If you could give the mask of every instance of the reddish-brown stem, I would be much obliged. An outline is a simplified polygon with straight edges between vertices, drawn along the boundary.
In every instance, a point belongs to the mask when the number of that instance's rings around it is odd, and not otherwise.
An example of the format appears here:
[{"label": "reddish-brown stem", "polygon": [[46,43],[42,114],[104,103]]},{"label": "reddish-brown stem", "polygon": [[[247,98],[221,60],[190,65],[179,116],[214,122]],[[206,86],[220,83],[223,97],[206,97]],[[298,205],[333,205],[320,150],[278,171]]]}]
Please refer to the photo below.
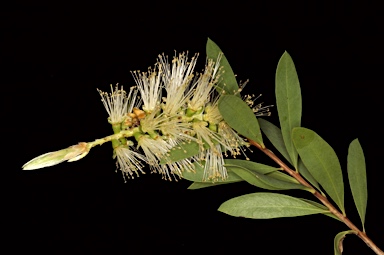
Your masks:
[{"label": "reddish-brown stem", "polygon": [[365,242],[376,254],[380,255],[384,255],[384,252],[378,247],[375,244],[365,233],[360,230],[344,215],[340,212],[330,203],[328,199],[319,192],[310,184],[298,173],[290,168],[271,151],[252,140],[248,139],[249,143],[256,147],[264,153],[279,165],[286,172],[293,177],[303,185],[314,190],[313,194],[329,209],[329,211],[347,225],[350,229],[355,231],[357,236]]}]

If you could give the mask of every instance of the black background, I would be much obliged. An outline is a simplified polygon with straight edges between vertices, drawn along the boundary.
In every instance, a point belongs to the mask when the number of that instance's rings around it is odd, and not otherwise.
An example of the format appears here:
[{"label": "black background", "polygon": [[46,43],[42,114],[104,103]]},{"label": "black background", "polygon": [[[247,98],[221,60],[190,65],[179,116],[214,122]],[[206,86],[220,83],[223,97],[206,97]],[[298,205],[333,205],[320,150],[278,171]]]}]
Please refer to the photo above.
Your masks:
[{"label": "black background", "polygon": [[[21,166],[30,159],[43,153],[67,147],[81,141],[89,141],[111,134],[106,114],[96,89],[109,90],[109,84],[121,83],[126,88],[134,84],[130,71],[153,66],[160,52],[172,56],[177,51],[200,52],[200,58],[197,70],[202,70],[205,60],[205,44],[208,36],[215,41],[225,53],[239,80],[251,79],[246,88],[247,93],[263,94],[261,101],[274,105],[274,75],[279,58],[286,49],[294,60],[301,84],[303,99],[303,126],[314,130],[332,145],[339,157],[346,178],[346,158],[349,143],[358,136],[366,155],[369,196],[366,220],[367,233],[383,250],[384,238],[382,164],[383,68],[382,64],[384,39],[379,4],[350,3],[346,1],[309,3],[263,3],[243,4],[239,2],[202,4],[189,2],[175,4],[128,1],[124,4],[66,3],[61,5],[44,3],[15,4],[1,9],[1,67],[3,132],[3,168],[17,176],[14,183],[4,178],[6,206],[2,209],[10,216],[4,218],[6,241],[12,248],[10,255],[26,251],[30,254],[180,254],[184,253],[215,254],[280,254],[284,253],[307,254],[333,254],[333,237],[339,232],[347,229],[343,224],[321,215],[267,220],[255,220],[231,217],[217,211],[220,204],[233,197],[262,190],[243,183],[192,191],[187,189],[190,183],[184,180],[170,182],[162,181],[159,175],[147,174],[124,183],[121,175],[116,173],[110,145],[94,148],[83,160],[34,171],[22,171]],[[374,254],[359,238],[349,235],[345,241],[345,254]],[[359,220],[347,185],[346,198],[347,216],[360,227]],[[274,164],[259,152],[255,151],[253,159],[266,164]],[[310,198],[305,192],[290,191],[283,193]],[[278,124],[276,108],[272,108],[273,115],[267,119]]]}]

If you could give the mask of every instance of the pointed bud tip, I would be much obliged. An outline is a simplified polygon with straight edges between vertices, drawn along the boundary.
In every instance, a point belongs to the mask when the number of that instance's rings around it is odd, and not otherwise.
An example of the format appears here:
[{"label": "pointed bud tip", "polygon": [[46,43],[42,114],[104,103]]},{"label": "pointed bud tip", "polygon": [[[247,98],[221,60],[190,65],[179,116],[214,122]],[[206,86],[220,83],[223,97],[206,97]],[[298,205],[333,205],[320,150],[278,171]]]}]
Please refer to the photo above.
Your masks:
[{"label": "pointed bud tip", "polygon": [[22,170],[33,170],[56,165],[65,161],[69,161],[69,162],[78,160],[82,158],[88,154],[90,148],[87,147],[87,143],[79,143],[79,144],[72,146],[68,148],[53,152],[46,153],[35,158],[29,161],[22,166]]}]

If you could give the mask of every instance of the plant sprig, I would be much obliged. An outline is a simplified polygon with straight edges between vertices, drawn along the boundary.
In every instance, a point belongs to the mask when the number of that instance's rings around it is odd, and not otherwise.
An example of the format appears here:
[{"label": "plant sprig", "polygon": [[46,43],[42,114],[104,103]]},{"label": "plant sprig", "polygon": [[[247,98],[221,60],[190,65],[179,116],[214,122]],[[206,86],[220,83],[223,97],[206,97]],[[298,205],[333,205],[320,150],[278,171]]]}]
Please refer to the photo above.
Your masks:
[{"label": "plant sprig", "polygon": [[[344,203],[344,185],[341,165],[333,148],[318,134],[310,129],[301,126],[302,101],[300,84],[292,58],[286,51],[282,56],[277,66],[275,89],[280,128],[264,119],[256,117],[268,115],[268,108],[259,104],[253,106],[254,100],[246,96],[241,98],[239,85],[231,67],[222,50],[209,38],[206,47],[208,59],[206,67],[201,75],[194,72],[197,54],[189,60],[185,53],[175,56],[171,65],[164,55],[160,55],[156,67],[146,72],[133,72],[137,87],[132,87],[129,93],[117,87],[110,93],[99,92],[109,116],[108,121],[112,126],[113,134],[89,143],[80,143],[61,150],[44,154],[33,159],[23,166],[23,170],[31,170],[55,165],[65,161],[72,162],[80,159],[87,155],[92,147],[108,142],[112,142],[113,154],[124,177],[133,178],[134,174],[142,173],[145,164],[150,166],[152,172],[161,173],[165,179],[183,178],[194,182],[188,189],[197,189],[244,181],[250,184],[273,192],[261,192],[235,197],[223,203],[218,210],[229,215],[255,219],[267,219],[283,217],[291,217],[315,214],[323,214],[344,223],[349,229],[337,234],[334,239],[334,255],[342,254],[343,248],[342,242],[347,234],[355,234],[362,240],[378,255],[384,254],[368,236],[364,227],[367,204],[367,188],[365,160],[363,150],[358,140],[353,140],[349,146],[347,166],[349,183],[357,211],[361,221],[361,230],[347,218]],[[275,167],[247,160],[235,159],[224,159],[223,154],[231,154],[235,157],[244,153],[245,146],[254,146],[275,162]],[[285,195],[277,192],[292,189],[296,189],[309,192],[315,196],[319,202]],[[275,153],[264,145],[262,132],[271,143],[284,159],[279,158]],[[139,91],[143,102],[136,100]]]},{"label": "plant sprig", "polygon": [[[342,241],[347,234],[355,234],[361,239],[377,254],[384,254],[367,235],[364,227],[367,199],[367,192],[366,173],[364,155],[359,141],[355,139],[349,146],[348,160],[348,175],[354,201],[362,223],[362,231],[357,227],[346,217],[344,205],[344,185],[340,163],[336,154],[330,145],[312,130],[300,126],[301,120],[301,94],[299,81],[293,61],[289,54],[285,52],[280,59],[276,72],[276,99],[281,129],[265,120],[261,121],[261,130],[276,148],[294,168],[291,168],[262,143],[262,139],[258,136],[256,140],[248,136],[249,143],[260,150],[277,164],[283,172],[287,173],[309,191],[325,206],[326,210],[313,202],[302,200],[284,195],[272,193],[256,193],[245,195],[228,200],[219,207],[219,211],[235,216],[240,216],[248,218],[269,218],[299,216],[317,213],[334,215],[332,217],[341,221],[350,229],[336,235],[334,243],[334,250],[336,255],[342,253]],[[248,119],[244,121],[243,108],[247,104],[234,101],[226,100],[225,108],[221,106],[220,110],[225,120],[230,119],[229,123],[233,129],[244,135],[249,127],[248,123],[256,121]],[[267,182],[260,177],[264,174],[254,169],[246,169],[239,160],[239,170],[233,172],[250,183],[263,189],[277,190],[278,187],[270,184],[270,187],[266,187]],[[325,192],[338,207],[337,209],[325,195]],[[228,109],[239,114],[229,116]],[[244,171],[255,172],[255,174],[243,175]],[[254,128],[253,132],[258,132],[259,128],[258,123]],[[231,166],[237,165],[232,159]],[[260,183],[253,181],[255,177]]]}]

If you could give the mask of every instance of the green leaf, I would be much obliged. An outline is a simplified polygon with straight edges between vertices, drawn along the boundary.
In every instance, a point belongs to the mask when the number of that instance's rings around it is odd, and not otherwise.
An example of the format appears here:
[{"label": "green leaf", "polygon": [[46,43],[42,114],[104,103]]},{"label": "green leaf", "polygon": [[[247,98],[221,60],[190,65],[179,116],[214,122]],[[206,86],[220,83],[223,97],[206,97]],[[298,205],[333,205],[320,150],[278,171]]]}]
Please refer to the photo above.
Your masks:
[{"label": "green leaf", "polygon": [[192,190],[196,189],[198,189],[214,186],[218,184],[214,183],[210,183],[198,182],[194,182],[187,188]]},{"label": "green leaf", "polygon": [[283,137],[280,128],[279,128],[270,122],[261,118],[257,118],[261,129],[266,136],[270,141],[272,144],[288,162],[293,165],[287,150],[285,146]]},{"label": "green leaf", "polygon": [[299,159],[298,166],[298,170],[301,175],[311,184],[315,187],[322,193],[322,192],[318,184],[318,183],[312,175],[308,170],[306,166],[304,164],[301,159]]},{"label": "green leaf", "polygon": [[314,201],[301,198],[300,199],[302,200],[313,205],[318,207],[319,208],[328,211],[325,213],[321,213],[327,216],[337,220],[341,222],[344,222],[342,221],[329,211],[329,209],[325,206],[319,203],[315,202]]},{"label": "green leaf", "polygon": [[198,189],[210,187],[224,184],[228,184],[238,182],[244,180],[237,180],[239,181],[223,182],[214,182],[216,183],[208,182],[194,182],[187,188],[193,190]]},{"label": "green leaf", "polygon": [[[220,62],[220,67],[221,65],[223,69],[223,73],[221,73],[219,83],[218,83],[216,88],[219,93],[220,93],[224,90],[226,94],[232,95],[238,92],[239,87],[234,73],[229,63],[225,56],[226,55],[223,55]],[[208,59],[212,59],[216,61],[219,54],[223,52],[221,50],[209,37],[206,46],[206,51],[207,57]],[[239,92],[237,95],[239,96]]]},{"label": "green leaf", "polygon": [[238,176],[252,185],[256,186],[257,187],[269,190],[281,190],[280,188],[276,188],[272,186],[267,184],[263,181],[262,181],[260,177],[263,174],[259,174],[255,172],[239,166],[229,166],[231,170],[231,172],[233,172]]},{"label": "green leaf", "polygon": [[240,177],[249,183],[253,185],[264,189],[273,190],[282,190],[297,189],[308,190],[308,188],[302,185],[296,183],[283,181],[268,175],[266,175],[240,167],[232,167],[231,170],[233,172]]},{"label": "green leaf", "polygon": [[249,170],[256,171],[263,174],[266,174],[280,170],[280,168],[278,168],[262,164],[254,162],[249,160],[231,159],[226,159],[224,160],[226,168],[229,169],[230,169],[231,166],[237,166],[245,168]]},{"label": "green leaf", "polygon": [[304,128],[294,128],[292,134],[292,138],[295,146],[304,164],[310,173],[329,195],[339,207],[345,215],[344,202],[344,188],[341,167],[337,156],[331,146],[312,130]]},{"label": "green leaf", "polygon": [[231,159],[225,159],[225,165],[228,170],[230,170],[234,167],[241,167],[255,172],[259,174],[263,174],[272,178],[287,182],[289,182],[299,184],[299,182],[295,179],[288,175],[280,172],[281,168],[278,168],[258,163],[247,160]]},{"label": "green leaf", "polygon": [[343,245],[342,243],[347,234],[356,234],[356,232],[352,230],[347,230],[349,231],[344,231],[337,234],[334,239],[334,254],[337,255],[341,255],[343,251]]},{"label": "green leaf", "polygon": [[200,150],[199,144],[193,141],[190,142],[178,145],[172,148],[166,157],[164,157],[160,160],[160,164],[163,164],[170,163],[182,160],[186,158],[189,158],[194,156],[198,154]]},{"label": "green leaf", "polygon": [[292,217],[322,213],[327,212],[300,199],[285,195],[272,193],[254,193],[233,198],[223,203],[218,210],[229,215],[233,216],[257,219],[267,219],[283,217]]},{"label": "green leaf", "polygon": [[297,181],[293,178],[287,175],[280,172],[275,172],[269,174],[263,175],[259,175],[262,181],[269,185],[273,186],[273,187],[281,189],[281,190],[296,189],[304,190],[312,192],[313,189],[311,189],[302,185]]},{"label": "green leaf", "polygon": [[285,52],[280,59],[276,71],[276,85],[275,89],[277,106],[281,129],[286,149],[290,157],[294,167],[297,168],[297,158],[298,156],[291,139],[291,133],[293,128],[302,126],[301,125],[302,103],[300,86],[294,63],[289,54]]},{"label": "green leaf", "polygon": [[229,126],[236,130],[240,134],[258,143],[263,146],[262,138],[259,125],[256,117],[253,112],[245,102],[240,98],[236,96],[232,95],[223,95],[220,99],[218,104],[219,110],[222,116]]},{"label": "green leaf", "polygon": [[269,177],[283,181],[288,182],[299,184],[299,182],[297,180],[290,176],[286,174],[279,171],[274,171],[276,172],[272,172],[267,174],[264,174]]},{"label": "green leaf", "polygon": [[[288,162],[292,164],[292,162],[288,153],[285,146],[282,134],[280,128],[279,128],[270,122],[266,120],[259,118],[258,119],[261,129],[266,136],[270,141],[275,148],[279,151]],[[319,185],[309,172],[304,165],[300,159],[298,162],[298,169],[301,174],[314,186],[321,192]],[[285,174],[279,173],[287,177],[285,177],[287,182],[288,181],[287,176],[292,182],[293,180],[295,183],[299,183],[295,179]]]},{"label": "green leaf", "polygon": [[[184,179],[196,182],[213,183],[212,181],[205,181],[203,180],[204,174],[204,167],[198,163],[196,162],[194,163],[195,167],[195,173],[191,172],[184,171],[182,176]],[[224,180],[220,180],[220,179],[214,182],[215,183],[230,183],[242,181],[244,180],[238,176],[234,173],[230,171],[228,171],[228,178]]]},{"label": "green leaf", "polygon": [[365,228],[364,226],[365,222],[365,218],[367,203],[367,198],[368,194],[367,189],[366,170],[365,159],[363,151],[358,139],[354,139],[350,144],[348,152],[347,165],[349,182],[355,204],[359,214],[362,224],[364,232]]}]

